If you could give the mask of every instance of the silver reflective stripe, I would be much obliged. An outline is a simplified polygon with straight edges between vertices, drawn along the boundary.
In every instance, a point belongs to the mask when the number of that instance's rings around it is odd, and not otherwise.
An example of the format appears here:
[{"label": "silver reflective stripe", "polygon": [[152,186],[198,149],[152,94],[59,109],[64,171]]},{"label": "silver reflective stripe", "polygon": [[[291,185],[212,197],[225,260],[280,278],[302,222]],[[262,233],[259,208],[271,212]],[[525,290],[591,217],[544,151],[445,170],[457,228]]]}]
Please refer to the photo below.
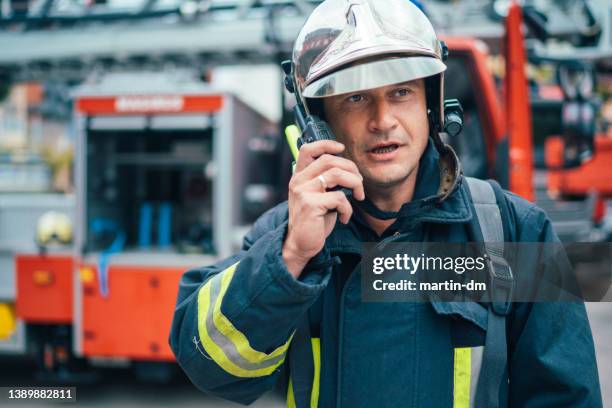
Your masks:
[{"label": "silver reflective stripe", "polygon": [[470,408],[475,407],[475,402],[476,390],[480,374],[480,369],[481,369],[484,346],[479,346],[471,348],[471,368],[470,395]]},{"label": "silver reflective stripe", "polygon": [[210,279],[210,305],[206,319],[206,328],[210,337],[218,347],[222,349],[224,353],[231,362],[237,366],[245,370],[254,370],[261,369],[276,365],[285,358],[284,354],[265,360],[259,363],[253,363],[245,359],[238,351],[234,343],[216,328],[213,319],[214,307],[221,288],[221,273]]}]

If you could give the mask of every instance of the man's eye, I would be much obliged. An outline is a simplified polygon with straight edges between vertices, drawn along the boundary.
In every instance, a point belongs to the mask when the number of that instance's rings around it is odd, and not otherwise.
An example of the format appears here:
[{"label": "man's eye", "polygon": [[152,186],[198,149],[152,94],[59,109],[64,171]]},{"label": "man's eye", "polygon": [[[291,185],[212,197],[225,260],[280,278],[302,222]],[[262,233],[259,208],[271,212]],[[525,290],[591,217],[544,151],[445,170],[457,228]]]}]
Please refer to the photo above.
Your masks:
[{"label": "man's eye", "polygon": [[396,90],[396,95],[399,96],[405,96],[409,94],[411,92],[410,89],[405,88],[401,88]]},{"label": "man's eye", "polygon": [[355,103],[363,101],[364,98],[363,95],[359,94],[355,94],[348,97],[347,100],[349,102]]}]

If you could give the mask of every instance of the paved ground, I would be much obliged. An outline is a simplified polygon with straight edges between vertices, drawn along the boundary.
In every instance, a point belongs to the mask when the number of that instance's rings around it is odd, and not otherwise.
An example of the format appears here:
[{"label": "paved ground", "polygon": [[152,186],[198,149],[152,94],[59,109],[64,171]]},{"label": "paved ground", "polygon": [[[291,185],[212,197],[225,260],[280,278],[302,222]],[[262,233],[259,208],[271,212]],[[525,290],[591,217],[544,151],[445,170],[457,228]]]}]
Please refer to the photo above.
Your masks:
[{"label": "paved ground", "polygon": [[[169,407],[228,408],[240,406],[207,396],[196,390],[186,379],[181,376],[171,383],[164,385],[143,384],[135,380],[131,372],[124,369],[105,369],[100,381],[95,385],[86,386],[82,385],[78,387],[78,402],[70,407],[112,407],[131,408]],[[608,303],[589,303],[587,307],[596,345],[600,377],[605,407],[612,408],[612,302]],[[32,383],[32,368],[17,361],[4,361],[0,362],[0,385]],[[259,408],[279,408],[284,406],[284,398],[279,391],[274,391],[257,401],[252,407]],[[42,405],[20,403],[9,405],[0,403],[4,407],[33,407]]]},{"label": "paved ground", "polygon": [[[129,370],[123,369],[103,369],[101,379],[94,385],[77,385],[77,400],[76,404],[24,403],[7,404],[0,400],[0,406],[4,408],[16,408],[50,406],[101,408],[148,408],[153,407],[176,408],[182,407],[215,408],[234,408],[243,406],[208,396],[198,391],[187,379],[180,375],[168,384],[147,384],[137,381]],[[7,366],[4,362],[0,364],[0,386],[17,384],[40,385],[31,377],[32,367],[21,364],[14,364],[7,370]],[[280,408],[285,406],[284,399],[279,391],[275,390],[264,396],[250,407],[259,408]]]}]

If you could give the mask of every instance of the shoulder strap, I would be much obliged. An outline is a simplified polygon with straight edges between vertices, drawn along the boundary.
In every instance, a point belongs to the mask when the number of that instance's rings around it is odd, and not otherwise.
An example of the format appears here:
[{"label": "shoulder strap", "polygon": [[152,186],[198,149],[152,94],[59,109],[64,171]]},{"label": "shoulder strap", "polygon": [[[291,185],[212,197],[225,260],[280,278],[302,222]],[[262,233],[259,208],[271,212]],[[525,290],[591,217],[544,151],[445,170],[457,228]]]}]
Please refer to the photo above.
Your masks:
[{"label": "shoulder strap", "polygon": [[504,244],[509,235],[504,227],[504,222],[500,208],[504,209],[506,221],[509,215],[504,202],[498,202],[504,200],[501,192],[494,191],[500,187],[495,183],[469,177],[465,177],[471,195],[486,254],[489,268],[490,280],[489,292],[494,312],[499,315],[507,315],[509,311],[513,285],[514,281],[511,269],[504,256]]},{"label": "shoulder strap", "polygon": [[[471,194],[477,220],[481,231],[487,259],[489,272],[489,294],[492,300],[489,304],[486,340],[482,366],[477,385],[475,407],[500,407],[500,394],[504,386],[503,382],[507,379],[507,351],[506,328],[506,316],[509,312],[513,285],[513,277],[511,269],[504,257],[504,241],[508,233],[504,234],[504,222],[500,210],[500,206],[504,211],[504,217],[508,218],[508,213],[504,203],[497,202],[504,199],[500,194],[496,194],[495,186],[488,182],[466,176],[467,184]],[[502,406],[507,405],[502,401]]]},{"label": "shoulder strap", "polygon": [[465,177],[469,189],[485,243],[497,244],[503,242],[504,238],[502,219],[495,193],[492,186],[489,182],[470,177]]}]

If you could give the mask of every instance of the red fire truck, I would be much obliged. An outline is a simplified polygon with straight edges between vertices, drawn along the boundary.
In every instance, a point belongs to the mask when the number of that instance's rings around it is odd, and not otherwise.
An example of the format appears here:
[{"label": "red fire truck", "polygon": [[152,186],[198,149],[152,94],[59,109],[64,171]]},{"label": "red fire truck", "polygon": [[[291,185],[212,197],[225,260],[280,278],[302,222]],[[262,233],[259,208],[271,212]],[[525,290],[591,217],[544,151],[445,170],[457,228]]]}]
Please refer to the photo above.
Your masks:
[{"label": "red fire truck", "polygon": [[186,269],[212,263],[236,250],[245,230],[255,217],[280,199],[276,179],[278,171],[269,167],[277,164],[278,146],[270,135],[277,130],[273,124],[233,95],[216,91],[186,73],[169,75],[139,73],[110,75],[94,83],[81,86],[74,95],[74,122],[76,131],[75,172],[76,205],[72,249],[17,254],[16,259],[16,319],[27,327],[25,339],[46,372],[59,374],[82,369],[87,363],[168,362],[174,358],[167,342],[180,276]]}]

